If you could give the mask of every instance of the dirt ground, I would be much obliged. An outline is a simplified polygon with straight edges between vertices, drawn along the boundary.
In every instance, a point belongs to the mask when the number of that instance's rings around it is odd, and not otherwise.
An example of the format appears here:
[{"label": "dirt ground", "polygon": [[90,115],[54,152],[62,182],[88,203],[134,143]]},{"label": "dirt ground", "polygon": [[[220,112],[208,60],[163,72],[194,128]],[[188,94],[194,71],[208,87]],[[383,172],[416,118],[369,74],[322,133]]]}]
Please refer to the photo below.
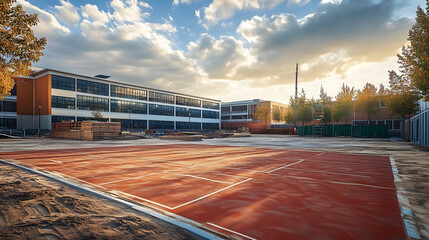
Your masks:
[{"label": "dirt ground", "polygon": [[4,164],[0,164],[0,239],[161,239],[199,239],[185,230],[141,213],[116,203],[94,196],[83,193],[35,174]]},{"label": "dirt ground", "polygon": [[[14,189],[9,197],[0,198],[0,208],[16,208],[16,214],[10,214],[1,209],[0,222],[0,232],[7,228],[7,233],[1,233],[0,238],[13,238],[14,235],[3,234],[19,234],[22,229],[28,229],[28,234],[40,234],[31,236],[54,236],[75,236],[87,236],[91,238],[117,237],[119,239],[133,238],[135,236],[144,236],[141,238],[164,239],[182,239],[187,238],[184,232],[176,228],[172,233],[167,233],[165,229],[174,229],[174,227],[155,220],[148,221],[148,217],[142,216],[128,208],[110,203],[105,200],[83,194],[37,176],[26,173],[18,175],[18,170],[1,165],[0,172],[0,195]],[[252,137],[244,138],[210,139],[199,142],[190,142],[194,144],[263,147],[278,149],[294,149],[336,152],[388,155],[394,157],[399,173],[404,194],[409,200],[409,207],[414,213],[418,231],[423,239],[429,239],[429,152],[411,143],[386,139],[319,138],[307,137],[264,135],[253,135]],[[147,139],[124,141],[97,141],[93,142],[83,141],[51,139],[26,139],[24,140],[0,140],[0,152],[30,150],[78,148],[143,145],[164,144],[177,144],[177,141],[169,141],[157,139]],[[45,196],[39,199],[30,197],[39,195]],[[149,233],[155,235],[148,237],[144,237]],[[135,230],[141,228],[150,230]],[[49,206],[44,208],[36,206]],[[54,228],[59,225],[58,230]]]}]

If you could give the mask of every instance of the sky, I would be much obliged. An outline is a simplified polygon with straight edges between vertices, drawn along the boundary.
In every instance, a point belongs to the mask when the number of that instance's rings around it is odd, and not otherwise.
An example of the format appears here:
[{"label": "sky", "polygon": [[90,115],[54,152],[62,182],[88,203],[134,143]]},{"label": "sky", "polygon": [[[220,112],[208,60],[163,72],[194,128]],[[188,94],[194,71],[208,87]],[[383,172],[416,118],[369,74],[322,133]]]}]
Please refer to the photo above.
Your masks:
[{"label": "sky", "polygon": [[27,12],[38,14],[40,22],[33,30],[38,37],[47,37],[47,44],[43,56],[36,66],[91,76],[99,74],[110,75],[111,79],[155,88],[227,101],[261,99],[287,103],[295,91],[295,64],[299,62],[299,90],[304,89],[308,97],[318,98],[321,85],[332,98],[338,93],[342,83],[360,89],[367,83],[388,85],[388,70],[398,70],[396,55],[407,42],[408,31],[414,23],[417,6],[425,7],[425,0],[143,0],[16,0]]}]

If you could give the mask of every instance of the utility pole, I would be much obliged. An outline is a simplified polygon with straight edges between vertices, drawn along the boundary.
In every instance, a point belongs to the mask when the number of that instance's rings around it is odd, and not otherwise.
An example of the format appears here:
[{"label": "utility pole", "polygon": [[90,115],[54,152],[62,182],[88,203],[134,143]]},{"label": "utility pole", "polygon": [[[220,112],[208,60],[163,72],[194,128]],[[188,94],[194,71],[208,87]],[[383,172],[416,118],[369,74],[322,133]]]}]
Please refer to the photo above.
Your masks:
[{"label": "utility pole", "polygon": [[298,97],[298,63],[296,63],[296,74],[295,89],[295,99],[299,98]]}]

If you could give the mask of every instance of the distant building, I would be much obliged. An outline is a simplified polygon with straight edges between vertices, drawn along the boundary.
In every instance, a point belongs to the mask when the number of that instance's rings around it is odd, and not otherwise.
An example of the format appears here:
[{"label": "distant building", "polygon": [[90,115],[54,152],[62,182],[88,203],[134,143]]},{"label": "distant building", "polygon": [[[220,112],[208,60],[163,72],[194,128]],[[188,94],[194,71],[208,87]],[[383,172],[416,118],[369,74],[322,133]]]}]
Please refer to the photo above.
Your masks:
[{"label": "distant building", "polygon": [[17,126],[17,102],[16,89],[16,85],[15,85],[10,94],[10,96],[4,96],[3,100],[0,101],[0,128],[15,129]]},{"label": "distant building", "polygon": [[[257,132],[263,129],[270,128],[271,124],[277,123],[273,119],[272,115],[273,111],[277,108],[281,112],[285,112],[288,107],[286,104],[278,103],[273,101],[269,101],[258,99],[254,99],[252,100],[237,101],[231,102],[226,102],[222,103],[221,114],[222,129],[235,130],[241,127],[245,127],[249,128],[253,132]],[[268,104],[270,109],[271,114],[270,121],[264,122],[257,119],[255,115],[255,111],[257,107],[262,104]]]},{"label": "distant building", "polygon": [[88,120],[94,120],[93,111],[100,112],[104,121],[120,122],[123,129],[210,129],[216,130],[220,128],[220,101],[212,99],[145,87],[133,84],[98,77],[94,77],[48,69],[42,69],[34,72],[29,78],[20,78],[16,80],[17,92],[16,97],[7,97],[4,101],[17,103],[15,113],[11,114],[0,114],[2,121],[12,118],[15,123],[8,123],[10,127],[14,126],[19,129],[38,129],[40,120],[41,129],[50,130],[53,122],[59,122],[65,120],[83,121]]},{"label": "distant building", "polygon": [[[411,123],[410,124],[410,128],[411,130],[409,135],[411,141],[421,146],[429,147],[429,102],[420,101],[420,109],[419,113],[414,116],[410,119]],[[404,135],[408,136],[408,132]],[[408,123],[404,124],[407,125]]]}]

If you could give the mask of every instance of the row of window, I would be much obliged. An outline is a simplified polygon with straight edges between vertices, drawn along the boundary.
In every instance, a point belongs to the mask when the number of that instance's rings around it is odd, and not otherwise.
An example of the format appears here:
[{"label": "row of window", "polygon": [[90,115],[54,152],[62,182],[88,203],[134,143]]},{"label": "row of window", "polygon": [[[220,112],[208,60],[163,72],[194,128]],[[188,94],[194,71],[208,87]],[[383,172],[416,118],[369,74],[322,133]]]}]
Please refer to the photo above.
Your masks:
[{"label": "row of window", "polygon": [[[109,99],[89,96],[77,95],[77,108],[83,110],[100,111],[109,112]],[[142,114],[147,114],[147,104],[138,102],[110,99],[111,108],[111,112],[133,113]],[[56,96],[52,96],[52,107],[58,108],[75,109],[75,98]],[[154,115],[174,116],[174,107],[172,106],[153,104],[149,104],[149,114]],[[177,107],[176,110],[176,116],[188,117],[201,118],[201,110]],[[202,117],[204,118],[219,119],[219,113],[214,111],[202,110]]]},{"label": "row of window", "polygon": [[12,101],[8,101],[2,100],[0,102],[0,112],[17,112],[17,103]]},{"label": "row of window", "polygon": [[111,112],[133,113],[142,114],[147,114],[147,104],[145,103],[135,102],[119,100],[111,99]]},{"label": "row of window", "polygon": [[[197,99],[177,96],[174,99],[174,95],[156,92],[149,92],[149,101],[162,103],[175,104],[175,99],[177,105],[189,106],[196,107],[201,107],[201,102],[203,108],[212,109],[218,110],[220,105],[219,103],[207,101],[202,101]],[[131,99],[142,100],[147,100],[147,91],[144,90],[126,87],[121,86],[111,85],[110,94],[113,97],[127,98]],[[109,86],[108,84],[78,79],[77,80],[77,91],[87,93],[98,95],[109,96]],[[75,91],[75,79],[73,78],[52,75],[52,88],[73,91]]]},{"label": "row of window", "polygon": [[0,116],[0,127],[10,129],[16,129],[17,127],[17,119],[15,118],[1,118]]},{"label": "row of window", "polygon": [[[147,129],[147,120],[123,119],[111,119],[111,122],[121,122],[121,129]],[[174,121],[165,121],[149,120],[149,129],[174,129]],[[195,122],[176,122],[176,129],[201,129],[201,123]],[[75,116],[64,116],[52,115],[52,122],[58,122],[75,120]],[[202,129],[210,130],[219,129],[219,123],[202,123]],[[93,118],[87,117],[77,117],[77,121],[95,120]],[[108,119],[103,119],[104,121],[108,121]]]}]

